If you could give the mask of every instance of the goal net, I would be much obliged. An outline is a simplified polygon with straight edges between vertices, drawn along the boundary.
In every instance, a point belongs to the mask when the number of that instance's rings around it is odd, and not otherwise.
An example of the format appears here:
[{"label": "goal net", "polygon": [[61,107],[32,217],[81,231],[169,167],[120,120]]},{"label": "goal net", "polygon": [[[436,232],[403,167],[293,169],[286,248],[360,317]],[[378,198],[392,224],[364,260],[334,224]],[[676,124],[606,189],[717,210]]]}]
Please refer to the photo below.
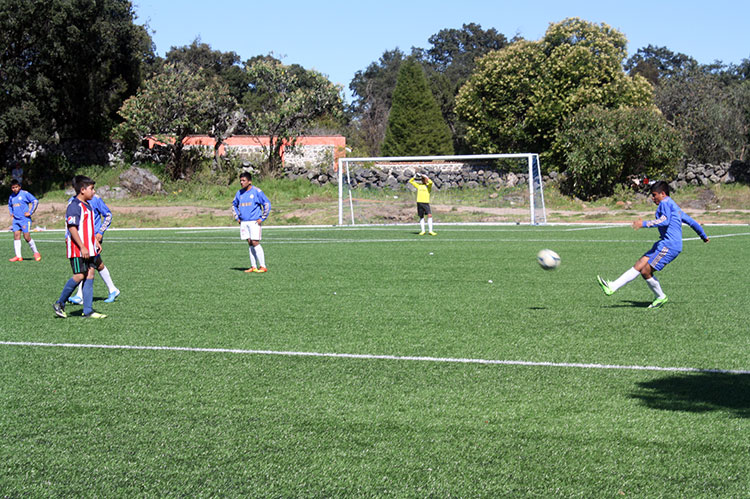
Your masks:
[{"label": "goal net", "polygon": [[416,199],[413,188],[407,181],[418,173],[428,176],[433,182],[430,202],[435,223],[484,222],[513,222],[537,225],[546,223],[542,176],[538,153],[515,154],[391,157],[339,158],[338,163],[338,225],[394,224],[416,222]]}]

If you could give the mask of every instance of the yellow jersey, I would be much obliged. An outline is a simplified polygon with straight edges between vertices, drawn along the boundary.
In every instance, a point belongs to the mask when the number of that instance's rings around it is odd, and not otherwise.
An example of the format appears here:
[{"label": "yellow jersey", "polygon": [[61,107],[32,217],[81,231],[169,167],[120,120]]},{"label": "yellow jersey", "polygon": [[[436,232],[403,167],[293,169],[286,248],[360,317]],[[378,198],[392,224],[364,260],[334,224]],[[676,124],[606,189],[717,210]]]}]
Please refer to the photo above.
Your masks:
[{"label": "yellow jersey", "polygon": [[430,195],[433,184],[433,181],[427,177],[427,183],[417,182],[413,176],[408,182],[416,188],[417,192],[417,196],[416,203],[430,203]]}]

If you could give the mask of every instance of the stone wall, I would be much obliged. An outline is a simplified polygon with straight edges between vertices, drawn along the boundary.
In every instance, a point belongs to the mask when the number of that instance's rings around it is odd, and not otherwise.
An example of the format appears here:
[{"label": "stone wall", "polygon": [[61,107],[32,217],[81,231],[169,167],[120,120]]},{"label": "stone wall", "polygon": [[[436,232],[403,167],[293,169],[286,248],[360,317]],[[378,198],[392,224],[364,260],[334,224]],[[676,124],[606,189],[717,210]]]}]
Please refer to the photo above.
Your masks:
[{"label": "stone wall", "polygon": [[718,183],[727,184],[737,182],[750,183],[750,162],[744,162],[736,160],[730,163],[721,163],[717,165],[705,164],[687,163],[684,168],[679,173],[676,180],[669,184],[672,189],[677,190],[688,185],[705,186]]}]

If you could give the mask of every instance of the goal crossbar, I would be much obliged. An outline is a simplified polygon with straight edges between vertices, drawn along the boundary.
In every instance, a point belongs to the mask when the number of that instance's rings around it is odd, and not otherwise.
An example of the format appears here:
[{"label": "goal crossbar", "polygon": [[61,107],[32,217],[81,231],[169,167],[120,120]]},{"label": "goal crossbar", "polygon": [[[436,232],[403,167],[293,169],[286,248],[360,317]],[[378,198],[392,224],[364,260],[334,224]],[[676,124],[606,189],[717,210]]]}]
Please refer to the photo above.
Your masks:
[{"label": "goal crossbar", "polygon": [[[343,225],[344,201],[343,189],[345,169],[347,178],[347,185],[350,185],[349,170],[349,163],[380,162],[396,163],[403,162],[440,161],[465,161],[499,159],[527,159],[529,176],[530,224],[546,223],[541,173],[538,154],[534,153],[509,153],[504,154],[453,155],[445,156],[359,157],[338,159],[338,189],[339,193],[338,214],[338,225]],[[535,199],[534,192],[535,186],[539,188],[541,206],[535,206]],[[349,202],[352,213],[352,225],[354,225],[352,205],[351,187],[349,193]],[[535,209],[541,209],[542,216],[540,220],[535,214]]]}]

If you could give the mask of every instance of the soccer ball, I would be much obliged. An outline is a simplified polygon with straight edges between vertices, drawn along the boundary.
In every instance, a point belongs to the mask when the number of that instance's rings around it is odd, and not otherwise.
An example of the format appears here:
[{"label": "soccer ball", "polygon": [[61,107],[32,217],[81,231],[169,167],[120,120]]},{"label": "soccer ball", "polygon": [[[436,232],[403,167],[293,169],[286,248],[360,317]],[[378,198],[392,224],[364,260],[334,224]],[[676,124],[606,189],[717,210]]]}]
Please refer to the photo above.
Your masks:
[{"label": "soccer ball", "polygon": [[541,267],[546,270],[552,270],[557,268],[560,264],[561,260],[559,255],[555,252],[549,249],[543,249],[538,252],[537,257],[538,262]]}]

